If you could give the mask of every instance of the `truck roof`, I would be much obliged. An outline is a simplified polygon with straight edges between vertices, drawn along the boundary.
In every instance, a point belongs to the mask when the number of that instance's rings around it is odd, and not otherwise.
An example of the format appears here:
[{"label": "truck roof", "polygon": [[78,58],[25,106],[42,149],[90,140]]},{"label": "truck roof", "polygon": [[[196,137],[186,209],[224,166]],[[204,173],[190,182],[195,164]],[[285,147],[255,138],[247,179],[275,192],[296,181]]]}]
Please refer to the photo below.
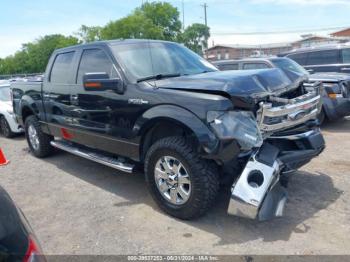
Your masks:
[{"label": "truck roof", "polygon": [[69,51],[73,49],[88,47],[88,46],[105,45],[114,46],[120,44],[124,44],[143,43],[149,42],[152,43],[173,43],[169,41],[158,40],[140,39],[117,39],[115,40],[108,40],[98,41],[82,44],[80,44],[63,48],[57,49],[56,48],[55,52]]}]

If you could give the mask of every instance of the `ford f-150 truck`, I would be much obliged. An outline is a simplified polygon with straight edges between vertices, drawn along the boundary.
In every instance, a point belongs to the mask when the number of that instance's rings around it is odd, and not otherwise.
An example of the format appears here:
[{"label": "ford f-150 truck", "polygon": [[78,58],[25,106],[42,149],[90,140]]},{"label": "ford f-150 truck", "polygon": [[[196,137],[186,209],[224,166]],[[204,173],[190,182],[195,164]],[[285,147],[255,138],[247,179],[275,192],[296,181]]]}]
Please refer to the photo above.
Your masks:
[{"label": "ford f-150 truck", "polygon": [[143,166],[150,193],[161,208],[170,215],[183,219],[191,219],[204,214],[215,201],[221,177],[232,176],[231,198],[228,209],[229,214],[261,220],[265,220],[282,215],[287,196],[285,188],[281,186],[280,177],[294,171],[321,153],[325,146],[316,118],[320,105],[320,86],[316,83],[311,87],[304,86],[305,77],[297,74],[293,82],[279,69],[234,72],[230,71],[221,72],[201,57],[179,44],[152,40],[117,40],[80,45],[56,50],[50,59],[42,82],[14,83],[12,87],[14,108],[19,121],[24,127],[30,150],[36,157],[47,157],[55,147],[125,172],[133,172],[136,166]]}]

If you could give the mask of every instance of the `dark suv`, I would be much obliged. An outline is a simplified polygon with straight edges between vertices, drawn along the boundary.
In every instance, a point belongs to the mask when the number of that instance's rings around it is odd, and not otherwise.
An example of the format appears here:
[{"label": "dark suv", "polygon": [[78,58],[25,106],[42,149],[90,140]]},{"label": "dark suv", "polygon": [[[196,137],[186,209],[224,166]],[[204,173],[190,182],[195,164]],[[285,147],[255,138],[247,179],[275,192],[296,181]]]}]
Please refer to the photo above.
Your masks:
[{"label": "dark suv", "polygon": [[285,56],[295,61],[304,67],[309,73],[322,72],[333,72],[350,73],[350,45],[346,44],[340,45],[330,45],[317,47],[313,47],[294,50],[290,52],[280,54],[279,56]]}]

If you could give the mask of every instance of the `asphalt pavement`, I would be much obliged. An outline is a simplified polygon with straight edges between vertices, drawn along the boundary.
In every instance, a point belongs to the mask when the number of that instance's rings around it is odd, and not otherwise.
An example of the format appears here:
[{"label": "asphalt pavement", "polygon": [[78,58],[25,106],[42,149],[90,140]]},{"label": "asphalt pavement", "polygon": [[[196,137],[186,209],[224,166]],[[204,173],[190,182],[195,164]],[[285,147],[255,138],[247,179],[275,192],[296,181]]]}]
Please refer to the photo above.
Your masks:
[{"label": "asphalt pavement", "polygon": [[194,221],[182,221],[171,217],[163,213],[152,200],[146,188],[143,174],[125,174],[101,165],[64,152],[59,152],[47,159],[37,159],[30,154],[24,137],[20,136],[11,140],[0,137],[0,146],[10,161],[9,165],[0,168],[0,185],[4,187],[23,211],[30,222],[46,254],[186,254],[329,254],[350,254],[350,119],[324,125],[322,129],[327,143],[327,148],[322,154],[291,177],[288,188],[289,198],[286,207],[285,217],[266,222],[259,222],[233,217],[226,214],[229,196],[226,191],[221,191],[216,205],[206,216]]}]

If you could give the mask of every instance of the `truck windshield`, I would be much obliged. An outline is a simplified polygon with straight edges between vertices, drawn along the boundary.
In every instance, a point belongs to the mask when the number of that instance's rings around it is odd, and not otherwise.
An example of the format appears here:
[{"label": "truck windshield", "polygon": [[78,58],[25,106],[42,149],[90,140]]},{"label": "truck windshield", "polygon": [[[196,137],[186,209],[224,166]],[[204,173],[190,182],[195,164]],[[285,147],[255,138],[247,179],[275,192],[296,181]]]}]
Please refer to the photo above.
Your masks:
[{"label": "truck windshield", "polygon": [[7,86],[3,87],[0,86],[0,101],[5,101],[3,102],[11,101],[10,87]]},{"label": "truck windshield", "polygon": [[207,61],[185,47],[178,44],[165,42],[141,42],[143,43],[121,44],[112,45],[111,47],[117,60],[122,66],[128,78],[132,81],[140,81],[154,79],[166,78],[167,76],[171,77],[183,75],[190,75],[208,72],[217,71],[217,69]]},{"label": "truck windshield", "polygon": [[293,72],[304,75],[308,75],[308,72],[301,66],[292,60],[287,58],[282,58],[278,59],[272,59],[271,61],[276,67],[281,69],[284,70],[292,71]]}]

